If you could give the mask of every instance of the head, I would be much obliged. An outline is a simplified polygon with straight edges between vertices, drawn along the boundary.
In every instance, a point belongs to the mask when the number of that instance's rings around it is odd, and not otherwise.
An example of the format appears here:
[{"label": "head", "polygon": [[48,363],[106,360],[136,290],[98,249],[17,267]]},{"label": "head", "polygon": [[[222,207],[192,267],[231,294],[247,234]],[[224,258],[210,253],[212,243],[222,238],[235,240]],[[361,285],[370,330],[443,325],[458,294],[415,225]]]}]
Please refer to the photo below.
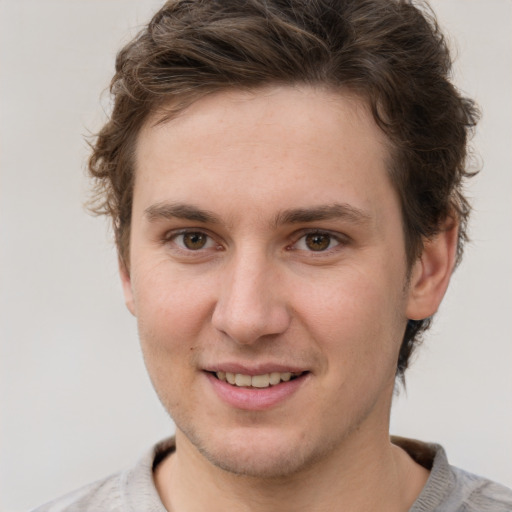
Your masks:
[{"label": "head", "polygon": [[[118,54],[115,74],[111,86],[114,103],[112,114],[95,141],[89,167],[97,185],[93,211],[111,216],[121,263],[129,272],[129,247],[135,166],[135,151],[139,134],[147,120],[156,115],[162,120],[172,119],[200,99],[218,92],[232,90],[252,91],[274,86],[313,86],[355,95],[366,104],[377,125],[384,134],[388,150],[387,171],[400,203],[408,269],[420,257],[425,243],[451,223],[458,223],[457,262],[461,257],[466,234],[469,207],[462,190],[464,179],[471,175],[466,166],[468,137],[478,118],[475,106],[470,100],[462,97],[450,81],[451,61],[448,48],[428,7],[419,8],[409,1],[393,0],[244,0],[216,1],[171,0],[164,5],[143,31]],[[407,325],[397,363],[397,376],[403,376],[413,349],[422,333],[430,324],[430,318],[411,320]]]}]

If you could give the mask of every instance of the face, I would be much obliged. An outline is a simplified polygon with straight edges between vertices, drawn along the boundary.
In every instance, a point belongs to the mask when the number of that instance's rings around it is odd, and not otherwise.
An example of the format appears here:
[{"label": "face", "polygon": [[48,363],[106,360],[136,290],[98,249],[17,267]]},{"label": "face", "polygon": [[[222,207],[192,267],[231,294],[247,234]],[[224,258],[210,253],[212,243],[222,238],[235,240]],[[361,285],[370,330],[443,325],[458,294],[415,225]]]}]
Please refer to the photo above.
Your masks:
[{"label": "face", "polygon": [[385,140],[361,101],[353,96],[308,88],[280,88],[246,92],[222,92],[199,100],[176,118],[159,124],[152,118],[138,136],[129,271],[122,271],[127,304],[137,318],[145,362],[157,393],[177,425],[177,441],[221,468],[248,475],[273,476],[293,473],[347,450],[356,444],[370,446],[386,435],[398,352],[405,328],[409,298],[403,231],[398,200],[387,176]]}]

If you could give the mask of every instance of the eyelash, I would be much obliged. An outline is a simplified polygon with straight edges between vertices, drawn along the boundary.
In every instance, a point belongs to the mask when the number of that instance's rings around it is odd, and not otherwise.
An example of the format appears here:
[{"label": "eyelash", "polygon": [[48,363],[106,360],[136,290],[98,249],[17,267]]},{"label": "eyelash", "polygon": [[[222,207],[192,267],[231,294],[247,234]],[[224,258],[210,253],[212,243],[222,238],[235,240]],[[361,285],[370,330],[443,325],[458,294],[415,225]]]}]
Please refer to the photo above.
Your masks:
[{"label": "eyelash", "polygon": [[[187,235],[201,235],[207,237],[206,244],[215,244],[215,249],[219,250],[223,247],[220,244],[216,243],[213,237],[205,231],[201,229],[184,229],[179,231],[174,231],[165,235],[163,241],[165,243],[173,243],[178,250],[182,252],[188,254],[199,253],[205,248],[203,247],[199,248],[196,250],[187,248],[182,240],[181,244],[176,241],[179,237],[183,237]],[[210,249],[214,247],[205,247],[207,248],[205,249]]]},{"label": "eyelash", "polygon": [[[292,251],[302,250],[317,256],[324,254],[330,254],[342,246],[348,243],[347,237],[337,233],[336,234],[326,230],[311,229],[313,230],[305,230],[300,232],[293,243],[287,246],[287,250]],[[325,248],[317,251],[305,248],[298,249],[297,247],[303,239],[305,245],[309,236],[328,237],[328,246]],[[335,245],[331,246],[334,241]]]},{"label": "eyelash", "polygon": [[[289,238],[293,241],[285,246],[286,251],[304,251],[310,253],[315,256],[327,255],[348,244],[349,241],[347,236],[337,233],[333,233],[327,230],[312,229],[310,230],[302,230],[294,234]],[[166,234],[163,238],[163,243],[167,244],[172,243],[178,251],[188,255],[195,255],[199,256],[205,250],[214,249],[218,251],[223,249],[222,245],[216,242],[213,236],[203,229],[184,229],[179,231],[175,231]],[[308,236],[323,236],[328,237],[328,247],[317,251],[304,248],[298,248],[299,243],[303,240],[305,245]],[[207,237],[205,244],[211,246],[207,247],[201,247],[194,250],[186,247],[184,242],[178,243],[176,239],[187,235],[202,235]]]}]

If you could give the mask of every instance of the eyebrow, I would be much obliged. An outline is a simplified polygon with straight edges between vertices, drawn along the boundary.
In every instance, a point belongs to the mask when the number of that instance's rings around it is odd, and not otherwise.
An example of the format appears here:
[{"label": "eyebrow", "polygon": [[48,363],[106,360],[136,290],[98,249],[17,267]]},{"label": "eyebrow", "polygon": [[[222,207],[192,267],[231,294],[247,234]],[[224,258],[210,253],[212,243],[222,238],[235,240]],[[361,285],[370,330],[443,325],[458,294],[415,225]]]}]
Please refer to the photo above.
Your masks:
[{"label": "eyebrow", "polygon": [[355,224],[362,224],[371,221],[371,216],[366,212],[349,204],[343,203],[335,203],[328,205],[323,205],[311,207],[285,210],[276,215],[274,222],[275,225],[286,224],[306,223],[325,220],[338,219],[344,219]]},{"label": "eyebrow", "polygon": [[151,222],[163,219],[179,218],[203,223],[220,224],[220,220],[216,215],[209,211],[198,208],[192,205],[180,203],[157,203],[146,208],[144,212],[145,217]]},{"label": "eyebrow", "polygon": [[[284,210],[275,216],[273,224],[274,227],[285,224],[311,223],[317,221],[336,219],[344,219],[355,224],[360,224],[369,222],[371,218],[369,214],[362,210],[346,203],[334,203],[334,204]],[[210,211],[202,209],[192,205],[183,203],[170,203],[165,202],[152,205],[145,209],[144,214],[147,219],[152,223],[161,219],[167,219],[178,218],[197,222],[213,224],[221,224],[220,218]]]}]

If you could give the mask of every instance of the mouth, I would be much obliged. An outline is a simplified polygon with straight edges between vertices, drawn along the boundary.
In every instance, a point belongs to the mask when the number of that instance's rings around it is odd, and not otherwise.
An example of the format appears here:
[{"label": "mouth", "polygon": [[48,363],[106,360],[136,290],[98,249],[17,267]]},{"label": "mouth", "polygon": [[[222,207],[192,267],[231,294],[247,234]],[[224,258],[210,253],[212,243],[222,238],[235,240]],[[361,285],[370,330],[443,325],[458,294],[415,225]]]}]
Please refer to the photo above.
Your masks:
[{"label": "mouth", "polygon": [[[210,368],[204,371],[210,382],[213,390],[218,397],[230,407],[237,410],[260,411],[272,409],[285,403],[310,381],[310,371],[300,371],[296,368],[270,367],[251,370],[233,364],[220,370],[219,368]],[[267,370],[269,373],[258,373]]]},{"label": "mouth", "polygon": [[234,373],[221,371],[215,372],[208,372],[220,381],[225,382],[235,387],[248,388],[264,389],[297,379],[309,372],[274,372],[257,375],[250,375],[238,373]]}]

